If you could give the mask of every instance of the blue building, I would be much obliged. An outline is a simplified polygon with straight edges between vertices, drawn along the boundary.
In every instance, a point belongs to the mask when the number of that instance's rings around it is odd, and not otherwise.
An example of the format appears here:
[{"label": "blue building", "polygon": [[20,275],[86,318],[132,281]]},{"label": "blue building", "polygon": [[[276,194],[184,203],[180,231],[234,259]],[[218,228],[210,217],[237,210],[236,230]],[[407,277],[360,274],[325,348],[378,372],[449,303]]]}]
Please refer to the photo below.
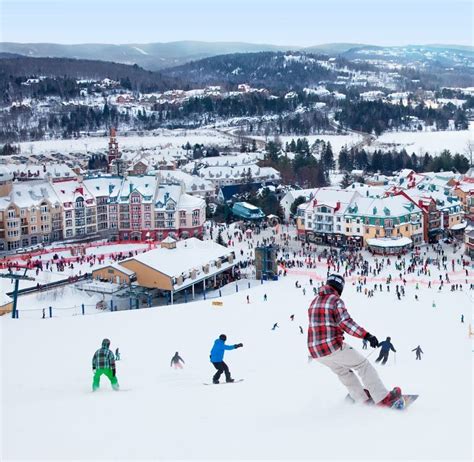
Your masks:
[{"label": "blue building", "polygon": [[260,220],[266,217],[261,209],[249,203],[245,202],[235,202],[232,208],[232,214],[242,219],[249,220]]}]

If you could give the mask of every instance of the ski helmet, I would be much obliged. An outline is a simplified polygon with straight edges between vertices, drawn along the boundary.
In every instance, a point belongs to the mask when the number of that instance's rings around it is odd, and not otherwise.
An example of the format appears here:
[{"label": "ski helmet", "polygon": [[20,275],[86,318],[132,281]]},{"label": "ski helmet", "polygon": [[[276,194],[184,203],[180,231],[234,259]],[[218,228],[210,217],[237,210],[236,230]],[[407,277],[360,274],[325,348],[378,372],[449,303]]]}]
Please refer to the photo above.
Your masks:
[{"label": "ski helmet", "polygon": [[327,284],[328,285],[332,287],[337,291],[339,295],[341,295],[343,291],[345,282],[344,277],[338,274],[334,273],[330,275],[329,275],[326,282]]}]

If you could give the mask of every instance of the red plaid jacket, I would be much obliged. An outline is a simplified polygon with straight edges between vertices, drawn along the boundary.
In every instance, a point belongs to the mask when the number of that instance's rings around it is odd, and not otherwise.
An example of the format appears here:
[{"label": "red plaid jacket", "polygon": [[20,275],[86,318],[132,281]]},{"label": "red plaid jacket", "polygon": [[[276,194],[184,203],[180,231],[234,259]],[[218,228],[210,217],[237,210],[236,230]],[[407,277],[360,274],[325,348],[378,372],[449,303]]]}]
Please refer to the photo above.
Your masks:
[{"label": "red plaid jacket", "polygon": [[359,338],[363,338],[367,332],[361,327],[353,321],[346,309],[344,303],[340,298],[336,290],[328,285],[326,285],[320,288],[318,296],[312,302],[308,311],[309,318],[308,335],[308,348],[312,357],[315,358],[326,356],[341,348],[344,340],[344,332]]}]

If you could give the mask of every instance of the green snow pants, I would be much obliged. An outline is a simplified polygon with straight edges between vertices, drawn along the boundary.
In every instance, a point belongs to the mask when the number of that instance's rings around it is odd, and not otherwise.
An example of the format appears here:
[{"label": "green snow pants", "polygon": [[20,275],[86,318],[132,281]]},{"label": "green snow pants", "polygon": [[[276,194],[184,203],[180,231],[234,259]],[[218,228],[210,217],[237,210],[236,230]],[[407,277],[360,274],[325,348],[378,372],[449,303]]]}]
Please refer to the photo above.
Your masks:
[{"label": "green snow pants", "polygon": [[105,375],[110,381],[113,389],[118,391],[119,387],[119,386],[117,377],[113,375],[113,373],[112,369],[108,368],[99,368],[95,370],[95,371],[93,379],[93,386],[92,384],[93,391],[95,391],[99,388],[100,380],[101,375]]}]

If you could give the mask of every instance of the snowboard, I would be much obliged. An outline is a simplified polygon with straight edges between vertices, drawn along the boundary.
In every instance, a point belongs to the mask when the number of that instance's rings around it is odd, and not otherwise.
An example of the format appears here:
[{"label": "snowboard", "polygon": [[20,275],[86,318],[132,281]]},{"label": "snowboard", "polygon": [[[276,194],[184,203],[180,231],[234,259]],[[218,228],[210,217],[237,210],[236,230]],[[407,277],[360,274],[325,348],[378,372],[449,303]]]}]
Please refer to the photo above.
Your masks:
[{"label": "snowboard", "polygon": [[244,379],[236,379],[232,382],[220,382],[216,384],[212,383],[202,383],[205,385],[222,385],[233,384],[238,383],[244,381]]},{"label": "snowboard", "polygon": [[[402,411],[405,410],[413,404],[419,396],[420,395],[410,394],[403,394],[401,398],[394,403],[390,409],[398,410]],[[355,402],[349,394],[346,395],[345,401],[352,404],[355,404]],[[372,403],[368,403],[368,405],[372,406],[376,404]]]}]

